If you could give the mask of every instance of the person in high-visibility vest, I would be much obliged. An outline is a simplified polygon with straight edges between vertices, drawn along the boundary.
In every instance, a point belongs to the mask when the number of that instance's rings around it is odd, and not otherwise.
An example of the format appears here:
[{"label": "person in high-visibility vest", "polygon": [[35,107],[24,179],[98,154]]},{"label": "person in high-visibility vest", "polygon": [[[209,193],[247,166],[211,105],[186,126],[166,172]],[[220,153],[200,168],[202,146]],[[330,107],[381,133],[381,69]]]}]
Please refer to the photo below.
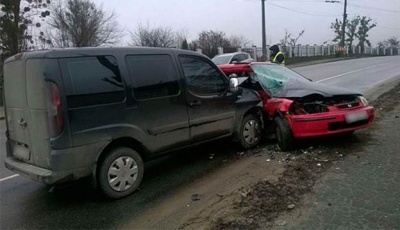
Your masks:
[{"label": "person in high-visibility vest", "polygon": [[285,64],[285,58],[284,53],[279,50],[279,46],[278,45],[274,45],[269,48],[270,52],[271,50],[270,58],[271,56],[271,61],[272,63],[276,63],[284,66]]}]

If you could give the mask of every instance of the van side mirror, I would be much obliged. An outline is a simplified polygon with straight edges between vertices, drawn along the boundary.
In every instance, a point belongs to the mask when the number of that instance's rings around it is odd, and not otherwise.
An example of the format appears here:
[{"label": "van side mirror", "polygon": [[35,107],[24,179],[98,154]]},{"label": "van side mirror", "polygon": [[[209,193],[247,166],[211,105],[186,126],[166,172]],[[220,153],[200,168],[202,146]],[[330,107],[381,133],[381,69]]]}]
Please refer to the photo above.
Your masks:
[{"label": "van side mirror", "polygon": [[237,78],[234,77],[229,79],[230,83],[230,87],[229,88],[230,92],[234,93],[238,91],[239,87],[239,82]]}]

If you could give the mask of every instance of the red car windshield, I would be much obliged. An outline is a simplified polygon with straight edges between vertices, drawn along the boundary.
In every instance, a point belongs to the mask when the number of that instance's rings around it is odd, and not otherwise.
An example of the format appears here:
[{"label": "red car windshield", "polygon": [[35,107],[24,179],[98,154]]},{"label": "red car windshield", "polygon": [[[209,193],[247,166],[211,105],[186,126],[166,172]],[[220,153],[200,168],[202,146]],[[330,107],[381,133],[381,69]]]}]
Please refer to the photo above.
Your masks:
[{"label": "red car windshield", "polygon": [[263,64],[259,64],[257,63],[250,66],[252,70],[253,70],[258,81],[264,89],[272,95],[275,95],[281,91],[286,83],[290,81],[296,81],[309,82],[309,80],[297,73],[285,67],[279,65]]}]

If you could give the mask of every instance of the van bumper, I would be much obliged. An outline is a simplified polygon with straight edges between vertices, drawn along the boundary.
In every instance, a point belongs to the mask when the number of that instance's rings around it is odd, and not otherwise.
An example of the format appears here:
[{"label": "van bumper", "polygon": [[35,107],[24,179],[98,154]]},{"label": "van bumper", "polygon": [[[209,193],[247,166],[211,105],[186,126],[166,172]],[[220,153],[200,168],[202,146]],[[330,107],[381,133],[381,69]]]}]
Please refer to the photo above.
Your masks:
[{"label": "van bumper", "polygon": [[32,165],[26,163],[18,160],[12,157],[7,157],[5,160],[5,164],[6,168],[25,177],[29,178],[33,180],[47,184],[54,184],[60,181],[63,181],[73,175],[71,174],[73,173],[65,171],[61,172],[56,172],[46,169],[42,168]]},{"label": "van bumper", "polygon": [[57,150],[52,150],[50,155],[51,169],[48,169],[33,165],[19,160],[13,156],[9,142],[9,141],[6,142],[7,150],[7,157],[4,162],[7,169],[20,175],[36,181],[51,185],[73,180],[92,175],[95,163],[102,149],[108,142],[102,142],[76,147]]}]

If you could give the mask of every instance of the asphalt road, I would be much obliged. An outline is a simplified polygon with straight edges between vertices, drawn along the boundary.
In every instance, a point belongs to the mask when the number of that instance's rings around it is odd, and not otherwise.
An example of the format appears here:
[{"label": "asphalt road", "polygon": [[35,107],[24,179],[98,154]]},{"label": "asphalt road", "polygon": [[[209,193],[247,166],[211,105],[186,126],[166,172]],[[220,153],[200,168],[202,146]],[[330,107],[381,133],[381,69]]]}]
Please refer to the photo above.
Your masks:
[{"label": "asphalt road", "polygon": [[[90,188],[84,180],[49,193],[49,187],[13,174],[4,168],[5,148],[4,141],[5,123],[3,119],[0,123],[0,149],[1,153],[0,178],[0,229],[29,228],[51,229],[62,228],[113,228],[120,226],[131,218],[136,216],[163,199],[172,191],[182,188],[191,181],[200,177],[220,164],[225,157],[231,156],[235,149],[224,150],[229,144],[219,142],[200,147],[190,151],[190,155],[184,152],[155,161],[146,165],[146,174],[140,190],[132,196],[118,201],[106,201]],[[315,81],[327,84],[345,87],[367,93],[385,82],[391,82],[400,78],[400,56],[389,57],[371,58],[349,60],[296,68],[294,70]],[[208,161],[212,153],[217,153],[212,161]]]},{"label": "asphalt road", "polygon": [[379,88],[379,85],[388,82],[393,82],[394,79],[399,79],[400,73],[400,56],[391,56],[389,57],[385,57],[357,59],[333,62],[315,65],[293,68],[297,72],[317,82],[346,88],[360,92],[370,97],[376,98],[375,94],[380,92],[374,92],[374,89]]}]

